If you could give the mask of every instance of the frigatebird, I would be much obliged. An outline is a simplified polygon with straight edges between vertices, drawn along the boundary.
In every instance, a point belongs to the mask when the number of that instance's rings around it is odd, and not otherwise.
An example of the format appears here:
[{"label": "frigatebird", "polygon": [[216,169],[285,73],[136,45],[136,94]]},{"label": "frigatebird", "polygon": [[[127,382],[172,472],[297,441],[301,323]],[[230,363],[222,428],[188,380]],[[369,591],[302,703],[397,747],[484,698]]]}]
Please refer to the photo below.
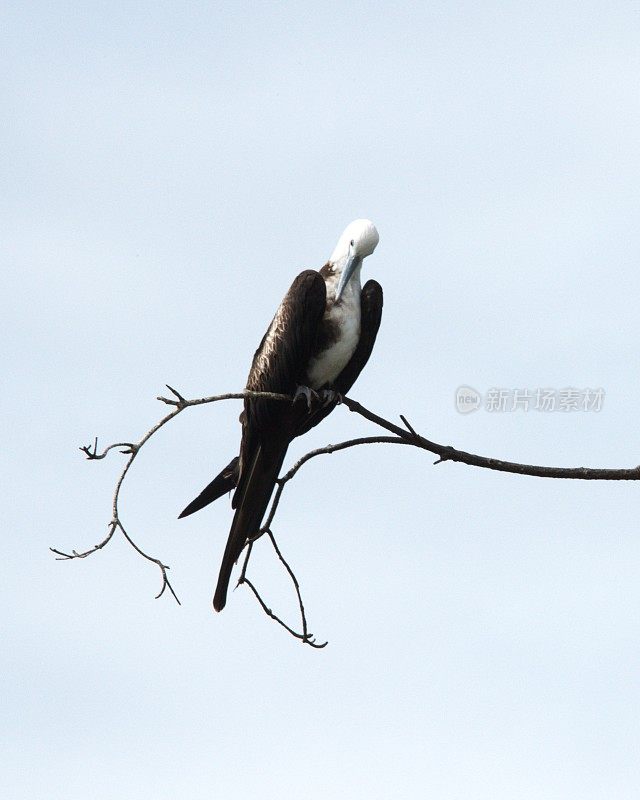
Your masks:
[{"label": "frigatebird", "polygon": [[240,419],[242,426],[240,452],[182,512],[180,518],[188,516],[235,488],[232,503],[235,512],[221,566],[213,603],[216,611],[224,609],[232,569],[246,544],[257,536],[289,445],[293,439],[305,433],[327,416],[350,389],[370,357],[380,325],[383,301],[382,287],[372,279],[361,288],[360,275],[364,258],[372,254],[379,241],[378,231],[370,220],[356,220],[347,226],[328,261],[319,271],[305,270],[296,277],[281,303],[254,356],[245,389],[256,392],[274,392],[292,396],[292,402],[246,397]]}]

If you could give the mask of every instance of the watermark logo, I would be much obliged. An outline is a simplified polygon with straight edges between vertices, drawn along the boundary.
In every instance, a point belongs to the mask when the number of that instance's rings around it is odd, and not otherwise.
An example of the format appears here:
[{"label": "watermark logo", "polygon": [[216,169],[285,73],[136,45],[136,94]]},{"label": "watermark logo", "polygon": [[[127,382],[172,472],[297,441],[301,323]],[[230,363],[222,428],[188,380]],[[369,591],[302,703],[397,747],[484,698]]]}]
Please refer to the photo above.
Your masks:
[{"label": "watermark logo", "polygon": [[456,408],[459,413],[467,414],[479,409],[482,403],[482,395],[470,386],[460,386],[456,391],[455,398]]},{"label": "watermark logo", "polygon": [[455,405],[458,412],[465,414],[475,411],[481,408],[489,412],[537,411],[542,413],[557,412],[567,413],[579,411],[599,412],[603,408],[605,392],[602,388],[593,389],[589,388],[579,389],[571,387],[562,388],[512,389],[492,387],[483,394],[467,385],[462,385],[455,391]]}]

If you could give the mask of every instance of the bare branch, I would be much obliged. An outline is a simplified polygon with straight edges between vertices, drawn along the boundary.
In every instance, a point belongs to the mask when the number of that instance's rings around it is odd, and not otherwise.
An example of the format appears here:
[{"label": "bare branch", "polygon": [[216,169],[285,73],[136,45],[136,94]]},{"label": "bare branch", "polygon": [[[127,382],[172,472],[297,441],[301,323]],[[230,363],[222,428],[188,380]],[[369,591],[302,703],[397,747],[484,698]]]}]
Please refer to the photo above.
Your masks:
[{"label": "bare branch", "polygon": [[184,399],[176,390],[167,385],[170,390],[176,397],[175,399],[158,396],[158,400],[167,404],[179,407],[180,411],[184,408],[226,400],[235,399],[267,399],[292,402],[293,398],[291,396],[278,393],[246,391],[237,393],[229,393],[188,400]]},{"label": "bare branch", "polygon": [[308,631],[305,611],[301,594],[299,583],[293,571],[288,563],[284,558],[278,546],[275,538],[271,530],[267,531],[273,547],[279,559],[287,571],[294,585],[296,592],[299,604],[303,628],[302,640],[313,647],[320,649],[325,647],[328,643],[327,641],[321,644],[316,643],[312,635]]},{"label": "bare branch", "polygon": [[253,583],[246,577],[246,573],[253,545],[257,538],[247,543],[247,550],[240,576],[235,587],[245,584],[250,588],[264,612],[301,642],[317,649],[322,649],[329,643],[325,641],[320,644],[316,642],[314,637],[308,630],[306,615],[298,581],[288,562],[284,559],[273,534],[270,530],[262,528],[258,536],[267,533],[274,549],[279,559],[287,571],[294,585],[296,592],[301,615],[302,633],[296,631],[286,623],[268,607]]},{"label": "bare branch", "polygon": [[123,447],[127,449],[119,451],[126,455],[134,453],[138,448],[137,444],[126,442],[115,443],[108,446],[99,454],[97,451],[98,438],[96,436],[92,450],[90,446],[81,446],[79,449],[85,453],[88,460],[102,460],[113,449]]},{"label": "bare branch", "polygon": [[405,426],[412,435],[414,439],[419,437],[418,436],[418,435],[414,429],[408,421],[404,415],[400,414],[400,418]]},{"label": "bare branch", "polygon": [[243,399],[247,397],[261,397],[274,400],[291,400],[289,396],[273,393],[260,393],[252,392],[232,393],[189,400],[185,399],[180,392],[167,384],[167,388],[174,396],[173,398],[157,397],[164,403],[173,406],[173,410],[152,427],[137,443],[127,442],[117,442],[106,447],[102,452],[98,453],[98,437],[95,438],[93,445],[79,447],[89,460],[100,460],[105,458],[111,450],[122,448],[118,452],[129,456],[117,481],[112,502],[112,518],[107,536],[100,543],[85,551],[80,552],[73,550],[69,553],[53,548],[49,549],[57,556],[57,560],[70,560],[87,557],[104,548],[118,529],[128,543],[145,559],[157,565],[161,572],[162,584],[160,591],[156,597],[160,598],[167,587],[178,603],[180,602],[167,574],[169,566],[142,550],[125,529],[120,518],[118,503],[121,489],[125,478],[136,456],[147,441],[161,428],[186,408],[227,399]]},{"label": "bare branch", "polygon": [[113,536],[117,527],[117,522],[112,521],[109,525],[109,530],[107,536],[98,544],[86,551],[82,552],[78,552],[74,550],[69,554],[54,548],[49,548],[53,553],[59,556],[56,560],[71,560],[75,558],[84,558],[105,547],[109,542]]},{"label": "bare branch", "polygon": [[409,433],[402,428],[370,411],[354,400],[344,397],[343,404],[366,419],[404,439],[407,443],[436,454],[439,458],[436,464],[445,461],[457,461],[473,466],[522,475],[538,477],[562,479],[601,480],[640,480],[640,466],[620,469],[590,468],[583,467],[573,468],[529,465],[476,455],[448,446],[437,444],[415,433],[403,417],[402,419],[409,428]]},{"label": "bare branch", "polygon": [[[352,439],[313,450],[304,455],[279,479],[266,520],[255,539],[247,543],[246,553],[238,584],[247,584],[266,614],[302,642],[316,648],[323,648],[328,642],[318,644],[308,630],[306,615],[299,584],[294,572],[282,555],[272,530],[273,522],[285,487],[309,460],[323,454],[329,454],[356,446],[379,443],[409,445],[428,451],[438,456],[436,464],[446,461],[455,461],[478,467],[516,474],[548,478],[594,480],[640,480],[640,467],[616,469],[550,467],[522,464],[473,454],[433,442],[418,434],[404,415],[400,416],[404,429],[378,415],[348,397],[341,397],[340,402],[353,412],[393,434],[393,436],[375,436]],[[81,447],[88,460],[102,460],[115,448],[128,457],[116,483],[112,501],[112,517],[105,538],[88,550],[67,552],[50,547],[59,561],[85,558],[104,548],[118,531],[138,554],[158,567],[161,573],[162,583],[158,598],[168,589],[176,601],[180,602],[168,578],[169,566],[144,551],[124,528],[118,506],[121,489],[130,468],[144,444],[167,423],[187,408],[225,400],[255,398],[291,402],[295,399],[285,394],[247,391],[223,394],[187,400],[178,390],[166,385],[172,397],[159,396],[158,400],[173,408],[136,442],[117,442],[98,452],[97,436],[93,444]],[[266,532],[276,553],[291,579],[297,595],[303,632],[297,632],[276,615],[266,604],[246,574],[254,542]]]}]

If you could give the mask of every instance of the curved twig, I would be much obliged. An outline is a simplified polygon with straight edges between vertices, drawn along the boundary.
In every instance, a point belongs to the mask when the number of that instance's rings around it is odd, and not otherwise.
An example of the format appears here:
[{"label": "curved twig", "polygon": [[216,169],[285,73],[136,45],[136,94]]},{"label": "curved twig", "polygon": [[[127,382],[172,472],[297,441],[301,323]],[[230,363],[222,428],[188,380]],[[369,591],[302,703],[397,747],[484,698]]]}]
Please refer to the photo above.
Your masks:
[{"label": "curved twig", "polygon": [[242,399],[246,397],[263,396],[267,399],[280,400],[289,400],[289,396],[272,393],[257,393],[253,392],[231,393],[189,400],[185,399],[179,392],[167,384],[167,388],[175,396],[169,399],[160,395],[157,399],[174,408],[149,430],[137,443],[127,442],[119,442],[108,445],[104,450],[98,453],[98,437],[94,439],[93,445],[81,446],[80,450],[85,453],[88,460],[100,460],[105,458],[111,450],[122,448],[118,452],[129,456],[116,483],[112,503],[112,518],[107,536],[99,543],[85,551],[73,550],[68,553],[52,547],[49,549],[57,556],[57,560],[69,560],[85,558],[104,548],[110,541],[118,530],[139,555],[158,566],[161,572],[162,584],[156,599],[162,596],[167,587],[179,605],[180,601],[168,577],[169,566],[144,551],[134,540],[124,527],[120,518],[118,506],[120,491],[126,476],[140,450],[151,437],[172,419],[188,407],[230,399]]}]

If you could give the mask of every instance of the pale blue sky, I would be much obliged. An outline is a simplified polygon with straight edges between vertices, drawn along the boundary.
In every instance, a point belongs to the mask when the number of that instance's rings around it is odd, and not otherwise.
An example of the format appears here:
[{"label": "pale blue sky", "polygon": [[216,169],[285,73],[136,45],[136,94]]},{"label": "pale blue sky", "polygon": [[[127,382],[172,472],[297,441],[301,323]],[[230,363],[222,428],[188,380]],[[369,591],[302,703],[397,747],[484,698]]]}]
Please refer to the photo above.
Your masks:
[{"label": "pale blue sky", "polygon": [[[175,515],[238,448],[238,403],[191,409],[152,441],[136,463],[121,499],[123,517],[142,546],[165,560],[183,605],[154,597],[159,575],[120,541],[85,562],[56,563],[46,548],[85,548],[104,536],[119,459],[88,464],[76,448],[98,436],[106,442],[139,437],[164,411],[154,399],[167,381],[190,397],[241,389],[255,348],[287,286],[301,268],[321,266],[347,222],[366,215],[379,227],[381,243],[364,268],[385,287],[385,309],[377,350],[351,395],[389,418],[402,413],[427,437],[486,455],[555,465],[630,466],[637,464],[640,225],[640,5],[636,2],[496,3],[6,3],[2,12],[0,59],[3,345],[3,630],[2,795],[14,799],[332,798],[474,800],[589,800],[637,798],[640,779],[640,504],[637,485],[543,481],[443,464],[406,448],[356,450],[311,462],[287,493],[275,529],[301,580],[313,632],[331,642],[321,653],[299,646],[262,615],[247,590],[235,591],[222,615],[211,611],[211,596],[232,513],[227,501],[179,523]],[[456,413],[453,397],[461,383],[478,388],[605,387],[602,413]],[[290,451],[291,460],[312,447],[376,430],[341,409]],[[259,546],[252,573],[276,609],[293,612],[290,590],[266,545]]]}]

